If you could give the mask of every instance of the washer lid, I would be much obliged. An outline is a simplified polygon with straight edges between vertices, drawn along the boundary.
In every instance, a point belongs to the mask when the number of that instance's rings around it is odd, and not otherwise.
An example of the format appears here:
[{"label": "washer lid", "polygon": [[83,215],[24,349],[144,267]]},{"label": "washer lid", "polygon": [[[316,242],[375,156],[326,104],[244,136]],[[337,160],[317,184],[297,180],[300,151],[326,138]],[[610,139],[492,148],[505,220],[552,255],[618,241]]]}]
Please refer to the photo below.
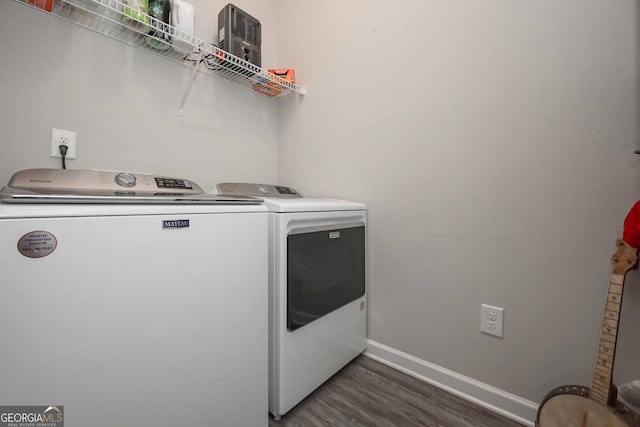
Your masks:
[{"label": "washer lid", "polygon": [[260,204],[264,201],[259,198],[238,196],[233,197],[208,194],[192,194],[180,195],[170,194],[141,196],[137,195],[80,194],[55,194],[37,193],[26,190],[4,187],[0,193],[0,203],[19,204],[140,204],[163,205],[212,205],[225,204],[229,205],[242,204]]}]

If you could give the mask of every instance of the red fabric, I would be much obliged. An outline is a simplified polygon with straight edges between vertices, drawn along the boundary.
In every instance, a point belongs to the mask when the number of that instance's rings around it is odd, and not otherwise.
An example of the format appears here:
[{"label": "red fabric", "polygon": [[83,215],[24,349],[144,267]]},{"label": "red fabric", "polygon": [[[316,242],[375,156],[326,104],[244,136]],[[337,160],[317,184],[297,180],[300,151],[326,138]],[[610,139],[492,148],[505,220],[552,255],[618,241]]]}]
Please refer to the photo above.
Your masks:
[{"label": "red fabric", "polygon": [[634,248],[640,248],[640,201],[636,202],[627,215],[624,221],[623,240]]}]

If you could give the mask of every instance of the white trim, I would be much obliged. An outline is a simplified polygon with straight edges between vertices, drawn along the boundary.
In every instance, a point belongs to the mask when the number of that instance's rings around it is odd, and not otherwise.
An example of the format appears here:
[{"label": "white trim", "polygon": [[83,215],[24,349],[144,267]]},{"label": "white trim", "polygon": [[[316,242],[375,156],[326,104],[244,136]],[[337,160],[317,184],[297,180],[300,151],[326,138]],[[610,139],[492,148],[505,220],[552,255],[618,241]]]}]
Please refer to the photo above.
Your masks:
[{"label": "white trim", "polygon": [[457,373],[380,343],[367,339],[367,348],[364,355],[425,382],[433,385],[455,395],[522,424],[526,426],[534,427],[538,404],[494,387]]}]

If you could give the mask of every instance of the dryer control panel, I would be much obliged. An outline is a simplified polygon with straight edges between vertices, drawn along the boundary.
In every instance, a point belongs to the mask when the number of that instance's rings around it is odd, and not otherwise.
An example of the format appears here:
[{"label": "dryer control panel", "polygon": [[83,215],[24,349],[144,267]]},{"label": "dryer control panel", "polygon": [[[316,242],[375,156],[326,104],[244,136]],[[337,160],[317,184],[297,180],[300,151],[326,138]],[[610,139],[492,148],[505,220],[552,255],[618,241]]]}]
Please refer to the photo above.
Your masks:
[{"label": "dryer control panel", "polygon": [[294,188],[268,184],[244,183],[218,183],[216,188],[219,195],[234,196],[242,195],[243,196],[263,197],[282,198],[301,198],[302,196]]}]

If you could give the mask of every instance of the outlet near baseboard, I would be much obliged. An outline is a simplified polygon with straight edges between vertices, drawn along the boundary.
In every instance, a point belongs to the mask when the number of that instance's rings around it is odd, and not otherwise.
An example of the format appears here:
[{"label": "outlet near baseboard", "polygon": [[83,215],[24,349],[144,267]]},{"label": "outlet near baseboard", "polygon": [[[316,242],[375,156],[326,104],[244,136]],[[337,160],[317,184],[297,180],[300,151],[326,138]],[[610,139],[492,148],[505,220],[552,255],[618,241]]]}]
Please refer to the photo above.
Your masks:
[{"label": "outlet near baseboard", "polygon": [[481,332],[503,338],[503,331],[504,309],[499,307],[492,306],[485,304],[481,304]]}]

